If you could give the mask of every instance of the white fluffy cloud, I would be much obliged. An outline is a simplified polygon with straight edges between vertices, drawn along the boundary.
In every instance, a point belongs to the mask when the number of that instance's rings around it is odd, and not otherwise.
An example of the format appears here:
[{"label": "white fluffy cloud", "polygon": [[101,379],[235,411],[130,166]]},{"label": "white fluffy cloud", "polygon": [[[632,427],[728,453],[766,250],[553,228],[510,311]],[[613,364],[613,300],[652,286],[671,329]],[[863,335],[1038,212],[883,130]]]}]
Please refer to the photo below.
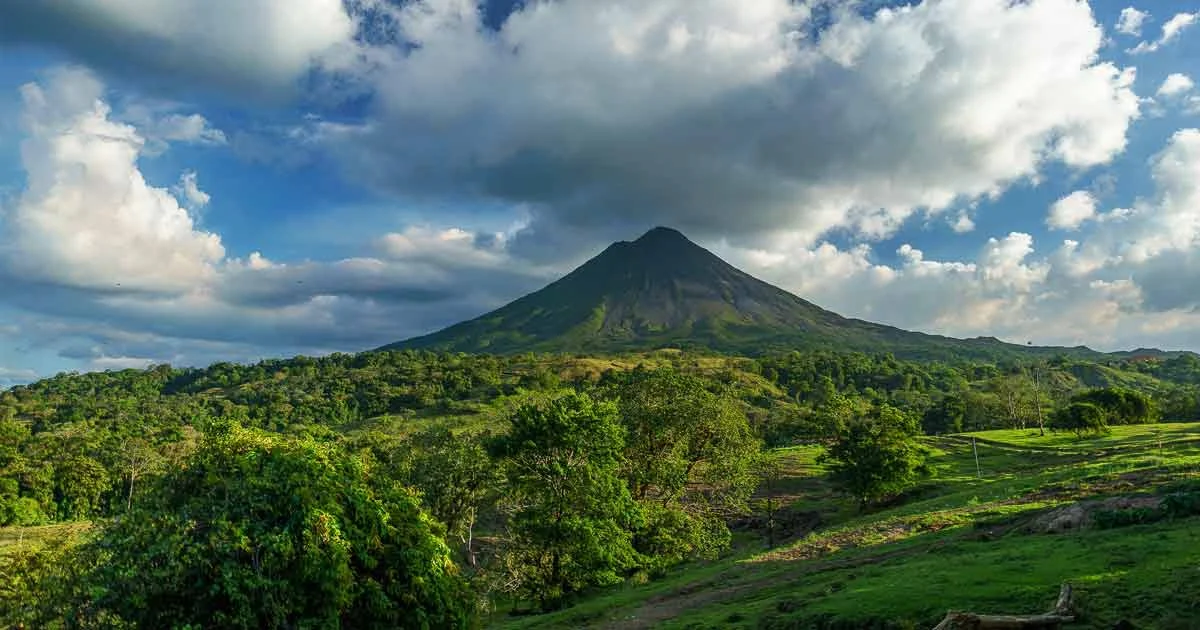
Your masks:
[{"label": "white fluffy cloud", "polygon": [[196,81],[246,92],[287,91],[316,64],[335,61],[351,43],[356,27],[342,0],[59,0],[52,2],[7,2],[0,26],[0,40],[41,43],[61,47],[87,63],[117,72],[151,72],[189,88]]},{"label": "white fluffy cloud", "polygon": [[993,334],[1012,339],[1028,334],[1026,326],[1035,317],[1030,308],[1045,286],[1052,267],[1047,261],[1035,259],[1032,236],[1014,231],[1005,237],[988,239],[974,262],[928,260],[923,251],[905,243],[897,251],[899,262],[894,267],[871,262],[872,251],[864,245],[843,252],[827,242],[811,250],[792,250],[781,256],[733,249],[725,252],[746,269],[837,312],[912,329],[962,336]]},{"label": "white fluffy cloud", "polygon": [[1200,20],[1200,11],[1191,13],[1185,12],[1178,13],[1162,25],[1161,35],[1157,40],[1141,42],[1136,46],[1127,51],[1132,54],[1141,54],[1155,52],[1164,46],[1178,39],[1184,31]]},{"label": "white fluffy cloud", "polygon": [[1070,345],[1083,344],[1104,349],[1145,347],[1200,348],[1200,300],[1193,289],[1200,280],[1200,129],[1181,129],[1149,163],[1155,190],[1129,207],[1100,212],[1098,199],[1080,190],[1057,202],[1057,227],[1079,226],[1086,222],[1090,228],[1055,248],[1037,252],[1032,236],[1017,232],[989,240],[977,255],[965,261],[933,261],[913,245],[900,246],[895,265],[877,264],[871,249],[862,245],[846,252],[826,243],[811,250],[780,242],[767,251],[729,249],[726,253],[745,268],[838,312],[908,328],[958,336],[993,335],[1009,340]]},{"label": "white fluffy cloud", "polygon": [[[1186,114],[1200,114],[1200,94],[1196,94],[1194,81],[1189,77],[1181,73],[1171,73],[1160,86],[1156,94],[1165,101]],[[1160,108],[1160,112],[1166,111]]]},{"label": "white fluffy cloud", "polygon": [[0,304],[39,315],[21,326],[48,344],[57,339],[63,356],[93,368],[139,365],[152,361],[199,363],[229,356],[248,358],[272,348],[277,354],[366,348],[431,330],[450,319],[471,317],[542,284],[559,269],[536,267],[507,255],[507,234],[477,234],[454,228],[413,227],[378,237],[366,256],[332,261],[273,262],[257,251],[244,259],[227,258],[219,235],[199,229],[191,212],[211,202],[195,171],[185,171],[170,191],[147,182],[137,163],[146,146],[138,128],[113,119],[103,86],[93,74],[75,67],[50,72],[42,83],[23,85],[25,135],[21,161],[27,172],[26,186],[0,218],[0,278],[10,290],[0,295]]},{"label": "white fluffy cloud", "polygon": [[1179,95],[1191,91],[1195,85],[1192,79],[1186,75],[1181,73],[1172,73],[1165,79],[1156,92],[1158,96],[1170,97]]},{"label": "white fluffy cloud", "polygon": [[182,174],[178,183],[173,190],[177,196],[185,201],[187,207],[194,209],[207,205],[211,198],[209,194],[200,189],[198,183],[198,174],[194,171],[187,171]]},{"label": "white fluffy cloud", "polygon": [[1150,16],[1148,12],[1142,11],[1134,7],[1126,7],[1120,12],[1116,26],[1117,31],[1127,35],[1140,36],[1143,25]]},{"label": "white fluffy cloud", "polygon": [[[1054,161],[1081,169],[1106,162],[1125,148],[1127,125],[1139,114],[1133,72],[1096,59],[1104,36],[1086,4],[1074,1],[938,0],[864,15],[835,9],[829,26],[816,35],[807,9],[786,0],[676,0],[531,3],[510,16],[498,32],[485,31],[471,1],[420,0],[393,14],[397,30],[413,49],[384,56],[375,70],[377,116],[364,126],[329,134],[356,174],[406,194],[433,193],[527,204],[533,215],[529,233],[566,235],[575,230],[602,239],[627,234],[651,221],[677,226],[690,234],[752,236],[784,228],[806,235],[810,243],[833,227],[848,227],[868,237],[885,236],[917,210],[941,211],[967,200],[995,195]],[[533,241],[517,237],[517,250]]]},{"label": "white fluffy cloud", "polygon": [[1200,244],[1200,129],[1183,129],[1174,134],[1163,151],[1154,158],[1152,173],[1157,192],[1154,199],[1141,205],[1130,219],[1132,226],[1122,226],[1121,232],[1125,239],[1122,248],[1125,257],[1134,262],[1141,262],[1169,250],[1188,250]]},{"label": "white fluffy cloud", "polygon": [[181,290],[208,279],[225,254],[219,236],[197,229],[190,215],[167,190],[149,185],[136,165],[144,140],[133,127],[111,120],[109,107],[102,99],[102,84],[86,70],[64,69],[53,72],[44,85],[28,84],[22,87],[27,135],[20,151],[29,182],[4,222],[3,247],[10,267],[26,276],[78,287],[122,287],[133,290]]},{"label": "white fluffy cloud", "polygon": [[179,112],[180,105],[172,103],[147,103],[137,102],[119,112],[114,118],[137,128],[138,133],[144,138],[143,155],[152,156],[163,153],[170,144],[183,143],[211,147],[222,146],[228,144],[228,139],[223,131],[212,126],[208,119],[197,113],[184,114]]},{"label": "white fluffy cloud", "polygon": [[1096,199],[1089,191],[1075,191],[1055,202],[1051,207],[1045,223],[1053,229],[1070,230],[1078,229],[1082,224],[1096,217]]}]

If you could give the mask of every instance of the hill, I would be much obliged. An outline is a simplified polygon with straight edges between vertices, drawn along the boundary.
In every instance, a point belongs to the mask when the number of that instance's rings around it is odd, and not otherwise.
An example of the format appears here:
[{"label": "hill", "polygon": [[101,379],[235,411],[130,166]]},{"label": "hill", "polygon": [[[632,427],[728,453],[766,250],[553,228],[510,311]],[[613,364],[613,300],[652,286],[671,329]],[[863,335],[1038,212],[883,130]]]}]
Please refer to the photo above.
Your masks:
[{"label": "hill", "polygon": [[[828,349],[892,353],[902,358],[952,360],[1042,356],[1101,358],[1103,354],[1084,347],[1032,347],[1006,343],[994,338],[959,339],[921,333],[839,315],[741,271],[671,228],[657,227],[632,242],[619,241],[557,281],[489,313],[436,332],[385,346],[383,350],[409,349],[504,354],[532,352],[606,353],[650,350],[667,347],[755,355],[773,351]],[[1155,350],[1138,350],[1139,357],[1170,354]]]},{"label": "hill", "polygon": [[[1198,581],[1177,576],[1196,576],[1193,549],[1200,512],[1200,487],[1193,472],[1200,461],[1200,427],[1192,423],[1118,427],[1110,435],[1088,438],[1012,430],[925,438],[938,477],[908,493],[906,501],[863,514],[835,491],[819,458],[820,446],[798,446],[772,452],[784,471],[772,498],[781,506],[774,519],[790,537],[772,549],[760,538],[746,537],[741,549],[719,561],[692,563],[664,579],[597,592],[569,609],[541,616],[496,616],[491,627],[516,630],[683,628],[778,629],[809,628],[932,628],[950,609],[996,615],[1039,613],[1052,608],[1061,583],[1073,585],[1076,622],[1064,627],[1101,630],[1119,627],[1173,629],[1194,628]],[[760,491],[755,503],[762,505],[767,497]]]}]

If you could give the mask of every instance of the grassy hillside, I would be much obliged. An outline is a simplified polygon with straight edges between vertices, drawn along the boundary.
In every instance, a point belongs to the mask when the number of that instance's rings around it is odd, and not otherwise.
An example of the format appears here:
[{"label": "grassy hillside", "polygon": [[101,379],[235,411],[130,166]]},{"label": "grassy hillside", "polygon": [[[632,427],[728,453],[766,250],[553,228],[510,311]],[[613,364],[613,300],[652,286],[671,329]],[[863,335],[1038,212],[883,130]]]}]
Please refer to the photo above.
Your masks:
[{"label": "grassy hillside", "polygon": [[[691,566],[662,581],[594,593],[574,607],[556,614],[522,618],[494,614],[490,625],[499,628],[930,628],[950,609],[1000,614],[1032,614],[1051,608],[1062,581],[1076,586],[1080,623],[1070,627],[1108,629],[1123,618],[1138,628],[1194,628],[1200,583],[1193,549],[1200,541],[1200,518],[1154,508],[1167,495],[1187,497],[1193,510],[1200,501],[1200,425],[1116,427],[1111,435],[1080,440],[1070,436],[1008,430],[926,439],[941,472],[936,480],[912,492],[909,502],[863,515],[829,488],[812,447],[781,449],[775,455],[787,464],[791,514],[819,514],[816,529],[772,550],[761,549],[761,541],[747,542],[731,559]],[[977,438],[980,477],[972,450],[971,437]]]}]

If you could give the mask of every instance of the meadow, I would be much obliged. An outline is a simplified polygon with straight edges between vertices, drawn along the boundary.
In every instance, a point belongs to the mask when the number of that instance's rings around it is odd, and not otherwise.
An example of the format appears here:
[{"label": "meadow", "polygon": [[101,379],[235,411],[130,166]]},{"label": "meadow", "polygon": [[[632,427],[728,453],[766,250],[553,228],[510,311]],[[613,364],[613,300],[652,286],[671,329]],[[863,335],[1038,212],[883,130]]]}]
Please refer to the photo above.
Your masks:
[{"label": "meadow", "polygon": [[786,474],[778,486],[788,514],[818,514],[820,524],[812,531],[771,549],[763,549],[760,537],[742,538],[734,554],[716,562],[693,563],[664,579],[589,594],[567,611],[533,617],[511,617],[498,610],[488,621],[496,628],[930,628],[951,609],[996,614],[1032,614],[1051,608],[1063,581],[1075,587],[1079,628],[1110,628],[1123,619],[1138,628],[1191,629],[1200,615],[1200,520],[1184,507],[1171,511],[1160,507],[1165,496],[1190,500],[1193,508],[1200,493],[1200,426],[1188,423],[1114,427],[1108,435],[1085,437],[1033,430],[1000,430],[923,439],[938,474],[908,493],[897,505],[859,514],[854,502],[837,494],[824,480],[816,446],[775,450]]}]

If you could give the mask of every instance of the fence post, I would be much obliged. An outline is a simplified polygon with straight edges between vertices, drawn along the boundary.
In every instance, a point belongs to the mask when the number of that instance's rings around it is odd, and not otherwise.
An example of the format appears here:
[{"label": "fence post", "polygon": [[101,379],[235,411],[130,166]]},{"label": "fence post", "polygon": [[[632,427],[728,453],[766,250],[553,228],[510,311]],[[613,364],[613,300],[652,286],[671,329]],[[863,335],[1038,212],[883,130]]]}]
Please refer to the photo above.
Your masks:
[{"label": "fence post", "polygon": [[978,453],[975,436],[972,436],[972,445],[976,464],[977,468],[977,477],[981,479],[981,470],[980,466]]}]

